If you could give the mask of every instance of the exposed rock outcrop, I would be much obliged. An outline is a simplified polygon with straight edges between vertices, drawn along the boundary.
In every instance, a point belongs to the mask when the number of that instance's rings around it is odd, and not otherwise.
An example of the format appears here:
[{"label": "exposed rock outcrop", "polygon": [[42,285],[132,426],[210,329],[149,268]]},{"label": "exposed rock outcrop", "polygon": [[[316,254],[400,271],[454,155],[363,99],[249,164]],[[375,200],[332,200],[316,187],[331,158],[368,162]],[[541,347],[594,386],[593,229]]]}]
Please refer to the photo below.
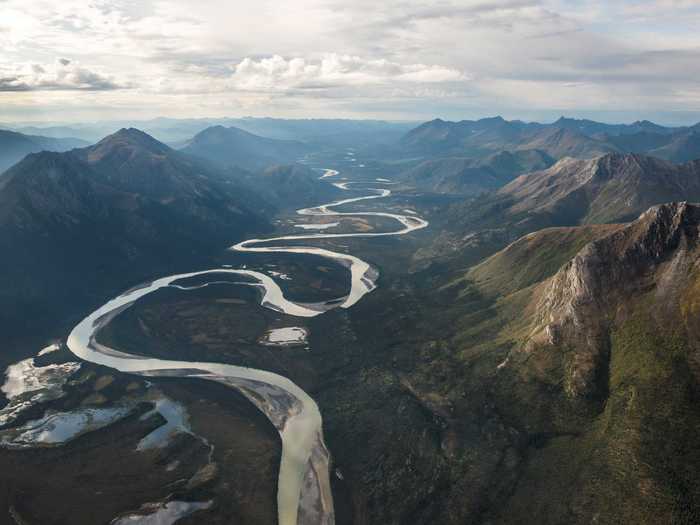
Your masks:
[{"label": "exposed rock outcrop", "polygon": [[681,202],[652,207],[627,227],[604,238],[588,244],[556,274],[542,285],[531,335],[521,351],[530,352],[543,347],[570,349],[572,353],[565,379],[565,390],[569,396],[590,396],[598,393],[609,351],[609,331],[611,323],[617,316],[624,315],[626,301],[651,290],[661,301],[658,315],[664,315],[664,310],[677,308],[677,297],[688,271],[698,258],[695,250],[700,232],[700,206]]}]

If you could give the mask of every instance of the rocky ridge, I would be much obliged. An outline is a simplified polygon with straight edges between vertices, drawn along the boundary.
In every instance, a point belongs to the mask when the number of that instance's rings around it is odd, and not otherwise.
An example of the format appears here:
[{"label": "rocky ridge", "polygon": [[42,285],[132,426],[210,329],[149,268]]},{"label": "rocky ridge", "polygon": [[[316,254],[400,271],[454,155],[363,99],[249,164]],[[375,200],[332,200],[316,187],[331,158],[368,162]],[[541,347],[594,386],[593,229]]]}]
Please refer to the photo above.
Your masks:
[{"label": "rocky ridge", "polygon": [[575,349],[565,382],[566,393],[572,396],[590,396],[600,392],[600,384],[610,349],[610,326],[615,318],[625,314],[625,301],[652,290],[658,304],[657,315],[664,315],[664,309],[677,309],[678,295],[687,279],[689,270],[697,266],[698,256],[696,250],[700,229],[700,206],[685,202],[654,206],[627,227],[586,245],[576,256],[544,284],[538,300],[533,328],[527,342],[520,351],[530,352],[539,347],[569,347]]}]

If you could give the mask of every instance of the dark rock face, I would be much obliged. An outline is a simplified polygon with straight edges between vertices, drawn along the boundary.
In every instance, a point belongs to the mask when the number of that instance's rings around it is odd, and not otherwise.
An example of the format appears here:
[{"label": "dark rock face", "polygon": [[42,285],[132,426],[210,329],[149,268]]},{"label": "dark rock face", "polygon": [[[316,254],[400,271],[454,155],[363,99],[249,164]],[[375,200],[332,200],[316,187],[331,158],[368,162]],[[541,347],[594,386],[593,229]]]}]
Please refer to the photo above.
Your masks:
[{"label": "dark rock face", "polygon": [[523,351],[528,352],[537,346],[570,347],[576,349],[565,384],[567,393],[572,396],[586,396],[598,393],[600,385],[596,384],[609,352],[609,324],[619,314],[620,306],[626,299],[655,285],[659,297],[671,292],[675,276],[683,280],[684,275],[674,275],[679,267],[688,268],[682,261],[691,257],[700,233],[700,207],[684,202],[655,206],[627,227],[604,238],[590,243],[555,275],[545,286],[537,308],[535,326]]}]

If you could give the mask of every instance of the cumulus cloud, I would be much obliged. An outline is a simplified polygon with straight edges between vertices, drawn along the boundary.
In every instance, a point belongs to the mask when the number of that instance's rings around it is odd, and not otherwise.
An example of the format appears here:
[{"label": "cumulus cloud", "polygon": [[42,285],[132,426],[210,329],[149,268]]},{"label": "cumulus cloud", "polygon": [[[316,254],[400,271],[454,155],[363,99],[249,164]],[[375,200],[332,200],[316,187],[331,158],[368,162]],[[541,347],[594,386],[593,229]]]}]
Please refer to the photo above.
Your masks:
[{"label": "cumulus cloud", "polygon": [[[527,118],[540,111],[578,109],[640,112],[650,110],[677,111],[700,108],[700,35],[700,3],[696,0],[393,0],[297,0],[288,3],[277,0],[97,0],[89,2],[82,0],[3,0],[0,21],[0,91],[45,90],[42,102],[21,93],[2,94],[3,107],[19,104],[52,104],[61,108],[89,103],[123,117],[125,106],[177,116],[186,113],[226,115],[227,108],[254,114],[334,115],[342,103],[343,116],[382,116],[414,118],[417,112],[455,118],[495,113]],[[92,94],[75,98],[69,90],[93,90]],[[55,56],[67,57],[71,62],[47,64]]]},{"label": "cumulus cloud", "polygon": [[369,59],[356,56],[329,53],[318,59],[308,59],[299,57],[287,59],[277,55],[261,59],[245,58],[234,67],[232,82],[233,86],[239,89],[256,91],[260,90],[281,91],[292,89],[306,89],[310,90],[336,87],[376,85],[390,83],[432,83],[461,81],[467,78],[463,73],[456,69],[436,65],[414,64],[402,64],[384,59]]},{"label": "cumulus cloud", "polygon": [[0,91],[9,92],[31,91],[35,90],[58,91],[101,91],[118,89],[122,87],[110,78],[84,67],[65,58],[59,58],[53,64],[45,65],[30,63],[7,67],[0,66]]}]

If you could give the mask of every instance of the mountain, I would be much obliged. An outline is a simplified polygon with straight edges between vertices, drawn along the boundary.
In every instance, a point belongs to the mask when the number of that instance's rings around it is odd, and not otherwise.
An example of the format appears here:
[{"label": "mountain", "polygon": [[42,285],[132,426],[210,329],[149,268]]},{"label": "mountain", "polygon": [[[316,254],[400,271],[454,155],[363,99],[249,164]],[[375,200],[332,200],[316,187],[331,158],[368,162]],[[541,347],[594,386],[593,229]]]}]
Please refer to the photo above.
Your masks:
[{"label": "mountain", "polygon": [[[696,294],[700,283],[700,206],[678,202],[652,207],[629,225],[601,225],[547,229],[525,236],[447,285],[435,286],[421,303],[425,320],[404,335],[406,341],[422,336],[410,365],[397,371],[441,421],[437,437],[454,458],[472,458],[444,482],[445,491],[436,496],[457,523],[471,515],[476,523],[694,523],[700,514],[700,477],[694,467],[700,459],[695,443],[700,424],[697,401],[700,390],[697,342],[700,327]],[[438,456],[422,472],[445,475]],[[430,323],[436,324],[437,303],[442,303],[441,320],[431,333]]]},{"label": "mountain", "polygon": [[522,235],[547,227],[630,221],[650,206],[676,200],[700,200],[700,160],[678,165],[657,158],[633,154],[614,153],[587,160],[564,158],[548,169],[521,175],[493,194],[476,199],[466,199],[451,206],[435,217],[432,222],[440,231],[433,243],[418,250],[415,257],[416,264],[427,264],[435,259],[456,252],[462,253],[468,263],[472,263],[501,248]]},{"label": "mountain", "polygon": [[302,165],[280,165],[272,166],[260,172],[250,173],[240,179],[245,185],[264,197],[279,210],[288,210],[311,206],[341,198],[344,192],[329,183],[319,182],[320,173]]},{"label": "mountain", "polygon": [[517,121],[506,121],[501,116],[473,121],[450,122],[439,119],[427,122],[408,132],[400,141],[401,147],[413,153],[434,156],[438,155],[447,156],[451,155],[466,156],[473,156],[489,154],[517,143],[524,133],[542,129],[542,124],[527,124]]},{"label": "mountain", "polygon": [[417,123],[374,120],[328,119],[292,119],[258,118],[249,118],[231,119],[227,124],[261,136],[282,140],[296,140],[319,146],[348,147],[361,147],[379,144],[393,144],[405,133],[414,127]]},{"label": "mountain", "polygon": [[503,150],[539,149],[555,158],[570,156],[587,158],[615,150],[615,147],[600,140],[566,127],[516,121],[507,121],[500,117],[471,121],[449,122],[438,119],[424,124],[406,134],[401,140],[401,144],[406,150],[416,153],[433,156],[445,156],[458,154],[464,156],[484,156]]},{"label": "mountain", "polygon": [[590,160],[563,159],[549,169],[521,176],[503,188],[499,195],[512,199],[513,205],[508,209],[509,214],[547,215],[553,223],[559,225],[623,221],[631,219],[650,206],[662,202],[681,199],[700,200],[700,161],[678,165],[652,157],[632,154],[609,154]]},{"label": "mountain", "polygon": [[678,128],[672,128],[659,125],[647,120],[637,121],[631,124],[612,124],[602,123],[586,119],[575,119],[562,116],[551,125],[554,127],[572,130],[590,136],[601,134],[616,136],[641,133],[668,134],[675,132]]},{"label": "mountain", "polygon": [[260,214],[270,207],[250,191],[223,173],[173,150],[138,130],[122,129],[94,146],[63,153],[44,152],[30,155],[0,177],[0,250],[3,254],[0,281],[1,323],[5,332],[24,323],[61,318],[60,311],[71,312],[76,305],[88,303],[161,269],[200,260],[215,248],[223,248],[251,232],[267,230],[270,226]]},{"label": "mountain", "polygon": [[547,383],[551,377],[558,377],[559,387],[554,390],[552,417],[576,405],[593,410],[584,433],[564,446],[575,459],[590,453],[592,445],[606,457],[590,468],[602,475],[597,482],[588,477],[585,485],[615,485],[629,496],[614,502],[614,495],[606,496],[609,517],[618,515],[631,522],[660,521],[692,522],[697,520],[700,482],[695,470],[688,468],[700,459],[692,440],[700,425],[695,399],[699,391],[696,343],[700,327],[695,292],[700,284],[697,275],[700,207],[682,202],[653,207],[628,226],[587,245],[550,279],[542,283],[533,294],[533,320],[525,343],[515,349],[507,368],[517,369],[526,359],[528,363],[517,374],[519,383],[528,375],[534,382]]},{"label": "mountain", "polygon": [[[555,347],[558,351],[567,346],[575,348],[564,386],[567,395],[574,397],[601,394],[598,380],[604,376],[600,367],[607,367],[610,353],[609,341],[615,322],[627,323],[633,318],[635,310],[643,310],[650,321],[665,324],[672,320],[679,331],[689,330],[691,335],[696,334],[700,328],[695,312],[695,300],[692,292],[700,283],[695,269],[700,255],[698,248],[700,217],[700,206],[681,202],[652,207],[629,226],[586,246],[548,281],[542,285],[541,296],[537,299],[533,327],[521,352],[552,351],[547,347]],[[644,304],[644,298],[655,304]]]},{"label": "mountain", "polygon": [[[700,501],[700,479],[692,467],[700,458],[692,443],[700,425],[696,402],[700,389],[696,342],[700,329],[696,296],[698,285],[700,206],[681,202],[652,207],[633,223],[586,245],[551,277],[534,287],[530,301],[531,320],[522,344],[514,346],[501,372],[517,397],[550,389],[538,413],[522,414],[522,421],[554,433],[574,432],[575,438],[550,440],[538,453],[539,459],[529,467],[515,497],[524,501],[530,491],[525,485],[550,464],[564,472],[572,472],[585,456],[599,458],[578,472],[578,494],[604,488],[605,495],[587,502],[571,493],[579,513],[604,512],[610,521],[645,522],[696,522]],[[564,499],[568,490],[554,489]],[[536,491],[549,481],[538,481]]]},{"label": "mountain", "polygon": [[113,130],[123,127],[135,126],[167,144],[179,144],[187,141],[195,135],[209,127],[219,125],[229,127],[233,126],[258,136],[281,140],[294,140],[319,146],[350,147],[377,144],[393,144],[405,133],[416,126],[417,122],[404,122],[373,120],[331,119],[290,119],[249,117],[235,118],[203,118],[181,119],[160,117],[153,119],[138,121],[103,121],[91,123],[76,123],[64,126],[58,125],[37,125],[15,124],[12,129],[22,133],[58,137],[68,136],[81,138],[93,142],[97,141]]},{"label": "mountain", "polygon": [[249,169],[260,169],[275,164],[294,162],[309,151],[309,147],[302,142],[272,139],[255,135],[234,127],[212,126],[202,131],[196,135],[182,148],[182,152],[225,166],[236,166]]},{"label": "mountain", "polygon": [[519,149],[540,149],[552,157],[559,159],[566,157],[585,158],[591,158],[618,150],[614,145],[592,137],[571,129],[555,127],[548,127],[533,133],[523,136],[515,147]]},{"label": "mountain", "polygon": [[544,169],[552,165],[554,161],[550,156],[539,150],[533,149],[510,152],[506,151],[490,155],[484,158],[444,158],[425,161],[401,174],[399,178],[405,183],[431,192],[468,195],[477,194],[497,189],[504,185],[520,174],[531,171]]},{"label": "mountain", "polygon": [[365,353],[355,369],[347,365],[332,392],[323,392],[324,427],[341,472],[355,490],[351,496],[370,523],[401,523],[404,515],[413,523],[484,524],[696,523],[700,514],[700,456],[696,444],[700,423],[697,403],[700,387],[697,344],[699,324],[697,292],[700,281],[700,205],[673,203],[653,207],[632,223],[548,228],[528,234],[474,267],[459,252],[450,266],[433,266],[412,275],[388,276],[384,291],[357,305],[350,315]]},{"label": "mountain", "polygon": [[79,139],[69,138],[56,138],[40,136],[27,135],[11,131],[0,129],[0,173],[19,161],[28,154],[43,151],[64,151],[87,145],[88,143]]},{"label": "mountain", "polygon": [[658,147],[649,151],[648,154],[652,155],[675,162],[686,162],[700,158],[700,129],[695,128],[682,133],[674,134],[668,143]]},{"label": "mountain", "polygon": [[471,121],[449,122],[438,119],[425,123],[410,131],[399,142],[405,153],[431,157],[482,157],[504,150],[513,151],[517,150],[538,149],[557,159],[572,157],[586,159],[613,152],[645,154],[677,162],[684,162],[700,158],[700,143],[697,127],[669,128],[646,121],[640,121],[629,124],[608,124],[562,117],[552,124],[525,123],[518,121],[507,121],[500,117]]},{"label": "mountain", "polygon": [[654,133],[646,131],[615,136],[605,135],[600,139],[612,143],[621,151],[631,153],[642,153],[678,163],[686,162],[700,158],[700,129],[694,127],[677,131],[662,133]]},{"label": "mountain", "polygon": [[674,140],[673,134],[665,133],[654,133],[646,131],[639,131],[641,132],[616,135],[612,135],[604,134],[600,136],[601,140],[614,144],[619,150],[625,152],[642,154],[667,145]]}]

